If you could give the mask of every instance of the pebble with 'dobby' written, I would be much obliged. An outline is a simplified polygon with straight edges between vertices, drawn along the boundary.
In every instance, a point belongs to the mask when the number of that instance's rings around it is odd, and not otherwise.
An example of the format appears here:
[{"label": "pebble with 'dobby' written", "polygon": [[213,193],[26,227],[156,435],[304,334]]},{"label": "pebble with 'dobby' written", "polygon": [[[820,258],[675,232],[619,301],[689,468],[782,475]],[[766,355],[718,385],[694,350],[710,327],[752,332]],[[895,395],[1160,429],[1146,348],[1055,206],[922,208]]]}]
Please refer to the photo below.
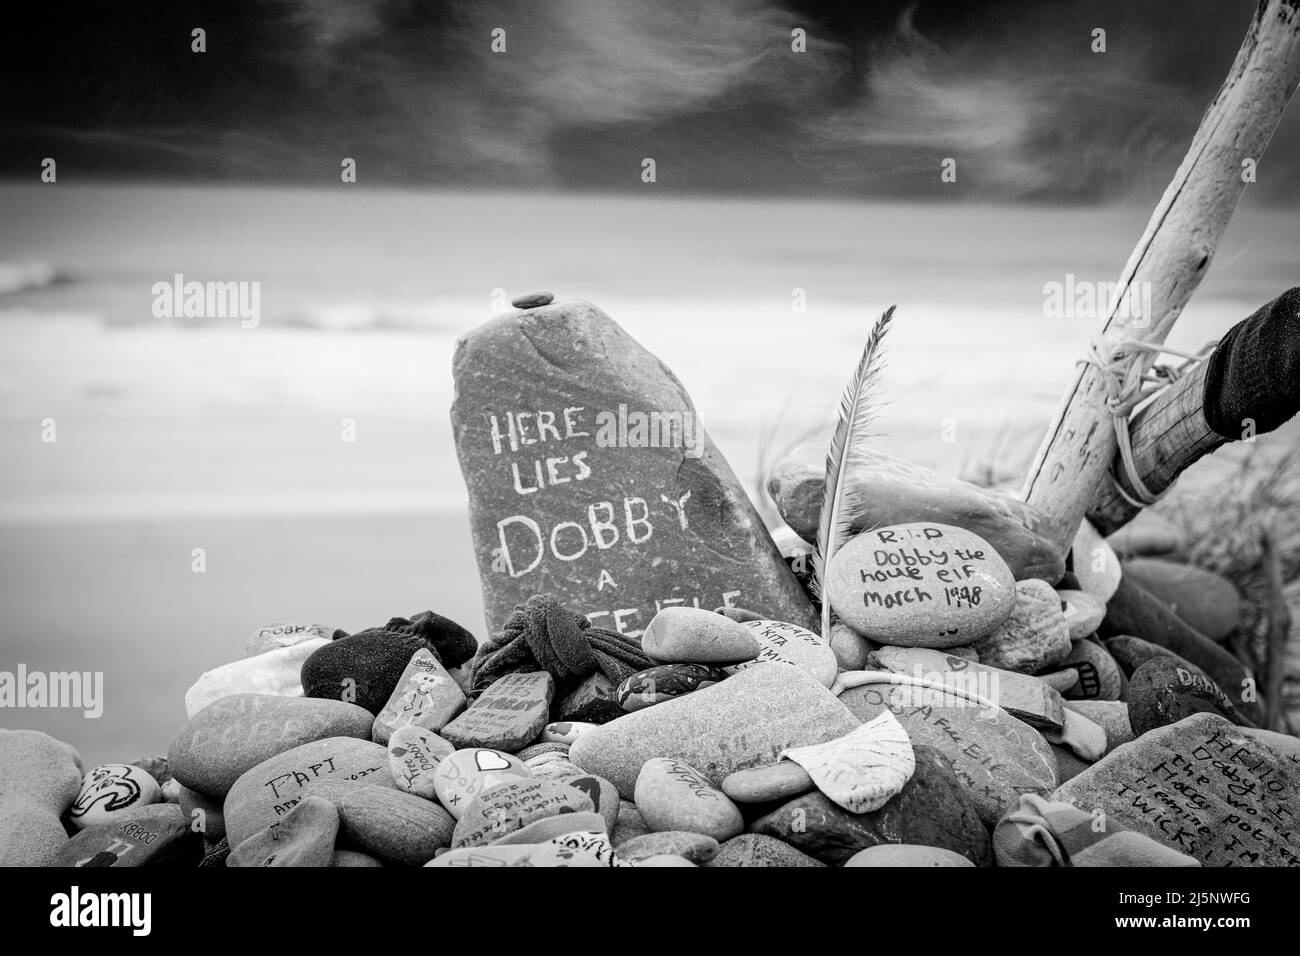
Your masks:
[{"label": "pebble with 'dobby' written", "polygon": [[554,300],[554,294],[548,291],[540,291],[532,293],[526,294],[513,299],[510,304],[515,308],[520,309],[529,309],[541,307],[551,304]]},{"label": "pebble with 'dobby' written", "polygon": [[1013,576],[1004,560],[981,537],[957,527],[921,521],[877,529],[856,535],[831,559],[827,572],[826,594],[835,612],[859,633],[871,639],[892,645],[943,648],[968,644],[992,632],[1012,613],[1016,599]]}]

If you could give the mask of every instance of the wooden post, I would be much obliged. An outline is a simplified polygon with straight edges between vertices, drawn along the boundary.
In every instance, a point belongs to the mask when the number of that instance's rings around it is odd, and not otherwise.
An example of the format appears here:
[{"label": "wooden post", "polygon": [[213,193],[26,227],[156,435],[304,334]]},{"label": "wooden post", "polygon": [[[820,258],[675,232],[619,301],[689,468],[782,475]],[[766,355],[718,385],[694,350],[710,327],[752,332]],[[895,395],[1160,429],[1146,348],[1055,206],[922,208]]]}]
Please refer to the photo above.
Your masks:
[{"label": "wooden post", "polygon": [[[1123,350],[1119,344],[1127,339],[1161,345],[1205,273],[1243,189],[1242,160],[1260,159],[1300,78],[1300,0],[1261,0],[1229,75],[1201,121],[1187,153],[1123,270],[1110,312],[1092,341],[1102,360],[1131,362],[1140,372],[1150,367],[1155,356],[1143,350]],[[1025,500],[1060,526],[1057,542],[1063,553],[1109,471],[1118,447],[1107,404],[1106,376],[1092,363],[1080,365],[1030,470],[1025,487]],[[1150,287],[1151,316],[1131,316],[1122,306]]]}]

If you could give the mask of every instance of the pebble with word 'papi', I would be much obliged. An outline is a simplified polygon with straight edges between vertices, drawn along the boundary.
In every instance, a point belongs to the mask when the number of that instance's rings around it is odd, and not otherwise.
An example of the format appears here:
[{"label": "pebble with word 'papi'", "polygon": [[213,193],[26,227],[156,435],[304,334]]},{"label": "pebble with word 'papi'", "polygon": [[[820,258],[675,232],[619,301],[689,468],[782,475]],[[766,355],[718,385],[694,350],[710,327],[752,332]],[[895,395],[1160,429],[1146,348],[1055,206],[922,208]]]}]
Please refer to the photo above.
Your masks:
[{"label": "pebble with word 'papi'", "polygon": [[829,687],[833,684],[838,668],[835,652],[815,633],[792,623],[759,619],[742,625],[752,631],[760,646],[760,652],[755,660],[723,668],[728,674],[766,662],[772,662],[798,667],[806,671],[825,686]]},{"label": "pebble with word 'papi'", "polygon": [[985,540],[960,528],[932,523],[916,523],[877,529],[856,535],[833,556],[826,573],[825,593],[835,612],[855,630],[872,640],[888,644],[941,648],[968,644],[994,631],[1012,612],[1016,598],[1015,583],[1008,566]]},{"label": "pebble with word 'papi'", "polygon": [[1043,736],[999,707],[989,708],[941,690],[897,684],[869,683],[844,690],[839,697],[860,720],[870,721],[886,710],[892,712],[902,725],[914,745],[927,745],[944,754],[981,819],[990,826],[1016,804],[1021,792],[1050,793],[1057,783],[1056,759]]},{"label": "pebble with word 'papi'", "polygon": [[153,777],[144,769],[126,764],[104,764],[93,769],[83,778],[80,790],[68,813],[68,820],[78,829],[111,823],[125,812],[159,802],[161,798],[161,788]]},{"label": "pebble with word 'papi'", "polygon": [[1209,866],[1300,866],[1300,831],[1294,823],[1300,816],[1300,763],[1295,738],[1237,727],[1218,715],[1202,713],[1151,731],[1114,751],[1057,789],[1051,799],[1084,808],[1097,808],[1129,829],[1136,830]]},{"label": "pebble with word 'papi'", "polygon": [[128,868],[152,866],[195,866],[203,854],[201,835],[192,831],[189,819],[176,804],[155,804],[116,814],[112,823],[88,826],[65,844],[49,865],[60,867],[115,867]]},{"label": "pebble with word 'papi'", "polygon": [[385,861],[419,867],[432,858],[437,850],[450,844],[456,820],[439,804],[393,788],[327,778],[310,784],[304,791],[305,796],[318,796],[331,802],[338,813],[340,837],[352,846]]},{"label": "pebble with word 'papi'", "polygon": [[340,816],[332,803],[320,797],[310,795],[305,797],[282,818],[232,849],[226,863],[227,867],[327,867],[333,865]]},{"label": "pebble with word 'papi'", "polygon": [[433,732],[415,725],[408,725],[397,730],[388,741],[389,768],[398,789],[431,800],[436,799],[436,773],[439,763],[454,752],[452,745]]},{"label": "pebble with word 'papi'", "polygon": [[643,670],[625,679],[617,688],[616,698],[624,710],[629,712],[642,709],[713,685],[725,679],[727,675],[720,669],[704,664],[662,664]]},{"label": "pebble with word 'papi'", "polygon": [[457,751],[440,761],[434,779],[434,785],[438,801],[458,820],[475,797],[484,790],[501,785],[531,778],[533,772],[515,756],[487,748],[470,748]]},{"label": "pebble with word 'papi'", "polygon": [[81,776],[72,747],[40,731],[0,729],[0,866],[40,866],[46,864],[68,839],[60,819],[80,793]]},{"label": "pebble with word 'papi'", "polygon": [[732,664],[754,659],[759,654],[760,646],[752,634],[742,625],[727,617],[701,608],[672,606],[661,609],[650,622],[641,639],[643,652],[652,660],[664,663]]},{"label": "pebble with word 'papi'", "polygon": [[585,770],[614,782],[621,796],[631,799],[639,771],[647,760],[657,757],[673,757],[695,768],[715,785],[732,772],[775,762],[784,749],[830,740],[854,730],[861,722],[815,678],[800,669],[769,662],[745,670],[712,687],[626,715],[581,735],[570,748],[569,759]]},{"label": "pebble with word 'papi'", "polygon": [[172,773],[185,787],[215,798],[224,798],[239,776],[263,761],[305,743],[329,737],[368,738],[373,717],[369,712],[355,705],[335,700],[255,694],[235,694],[214,701],[188,721],[172,741],[167,760]]},{"label": "pebble with word 'papi'", "polygon": [[388,767],[387,749],[372,742],[349,737],[333,737],[305,744],[275,756],[248,770],[232,786],[222,807],[229,844],[236,846],[285,815],[303,796],[307,786],[319,780],[334,777],[351,782],[362,781],[374,785],[392,788],[396,786]]},{"label": "pebble with word 'papi'", "polygon": [[535,778],[497,786],[480,792],[469,805],[456,824],[452,848],[486,845],[537,820],[565,813],[594,812],[594,805],[587,793],[558,781]]},{"label": "pebble with word 'papi'", "polygon": [[777,838],[829,864],[841,864],[863,848],[882,843],[904,843],[943,847],[966,856],[978,865],[990,865],[992,857],[989,835],[963,785],[954,773],[950,761],[933,748],[922,745],[914,747],[916,766],[911,777],[900,793],[876,811],[860,814],[849,813],[818,791],[798,797],[752,823],[750,830]]},{"label": "pebble with word 'papi'", "polygon": [[652,831],[685,831],[705,834],[721,842],[739,834],[745,828],[742,815],[734,803],[694,769],[679,761],[668,758],[656,758],[646,762],[639,773],[635,789],[635,804]]},{"label": "pebble with word 'papi'", "polygon": [[507,674],[493,682],[470,707],[441,729],[439,734],[458,748],[479,747],[509,751],[515,751],[534,741],[547,723],[555,688],[554,678],[546,671]]},{"label": "pebble with word 'papi'", "polygon": [[1128,687],[1128,712],[1134,735],[1141,736],[1153,729],[1175,723],[1196,713],[1212,713],[1232,720],[1236,710],[1221,688],[1200,670],[1186,667],[1172,658],[1160,657],[1143,664],[1134,672]]},{"label": "pebble with word 'papi'", "polygon": [[450,721],[464,708],[466,700],[464,692],[429,649],[421,648],[414,653],[388,701],[373,721],[372,738],[377,743],[387,743],[394,730],[413,724],[437,732]]},{"label": "pebble with word 'papi'", "polygon": [[1071,651],[1071,638],[1060,598],[1050,585],[1038,578],[1016,582],[1016,599],[1011,615],[991,633],[976,641],[973,645],[983,664],[1023,673],[1031,674],[1063,660]]}]

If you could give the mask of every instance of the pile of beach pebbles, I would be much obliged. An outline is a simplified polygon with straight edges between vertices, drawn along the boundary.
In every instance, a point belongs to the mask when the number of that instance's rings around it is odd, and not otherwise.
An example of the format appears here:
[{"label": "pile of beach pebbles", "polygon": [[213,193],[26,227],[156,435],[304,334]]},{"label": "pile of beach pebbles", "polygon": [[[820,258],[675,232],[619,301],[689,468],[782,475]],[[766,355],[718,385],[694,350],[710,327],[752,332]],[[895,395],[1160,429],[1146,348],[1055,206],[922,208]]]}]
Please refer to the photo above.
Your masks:
[{"label": "pile of beach pebbles", "polygon": [[[546,670],[521,668],[470,694],[477,643],[463,627],[430,611],[353,634],[318,625],[276,624],[257,629],[242,658],[202,675],[186,695],[188,718],[164,756],[85,769],[74,748],[36,731],[0,731],[0,864],[65,866],[683,866],[1294,865],[1300,861],[1300,740],[1251,727],[1241,687],[1226,692],[1204,669],[1140,634],[1096,638],[1117,582],[1077,566],[1058,587],[1016,572],[984,536],[951,523],[921,521],[873,528],[854,537],[827,567],[822,595],[836,614],[831,642],[797,625],[735,608],[663,607],[640,636],[640,651],[654,666],[582,694]],[[1236,594],[1226,582],[1178,563],[1176,533],[1150,521],[1124,537],[1125,570],[1212,641],[1236,627]]]}]

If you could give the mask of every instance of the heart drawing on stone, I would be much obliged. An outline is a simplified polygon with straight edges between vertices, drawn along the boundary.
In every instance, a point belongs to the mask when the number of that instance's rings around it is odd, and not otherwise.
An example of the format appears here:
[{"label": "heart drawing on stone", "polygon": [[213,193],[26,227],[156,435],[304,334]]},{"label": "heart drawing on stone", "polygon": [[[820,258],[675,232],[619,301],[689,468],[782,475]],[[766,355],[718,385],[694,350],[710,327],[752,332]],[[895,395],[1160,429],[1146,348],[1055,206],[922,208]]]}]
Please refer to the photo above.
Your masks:
[{"label": "heart drawing on stone", "polygon": [[509,762],[498,753],[492,750],[480,750],[476,752],[475,759],[476,764],[479,769],[484,771],[495,770],[503,770],[509,768]]}]

